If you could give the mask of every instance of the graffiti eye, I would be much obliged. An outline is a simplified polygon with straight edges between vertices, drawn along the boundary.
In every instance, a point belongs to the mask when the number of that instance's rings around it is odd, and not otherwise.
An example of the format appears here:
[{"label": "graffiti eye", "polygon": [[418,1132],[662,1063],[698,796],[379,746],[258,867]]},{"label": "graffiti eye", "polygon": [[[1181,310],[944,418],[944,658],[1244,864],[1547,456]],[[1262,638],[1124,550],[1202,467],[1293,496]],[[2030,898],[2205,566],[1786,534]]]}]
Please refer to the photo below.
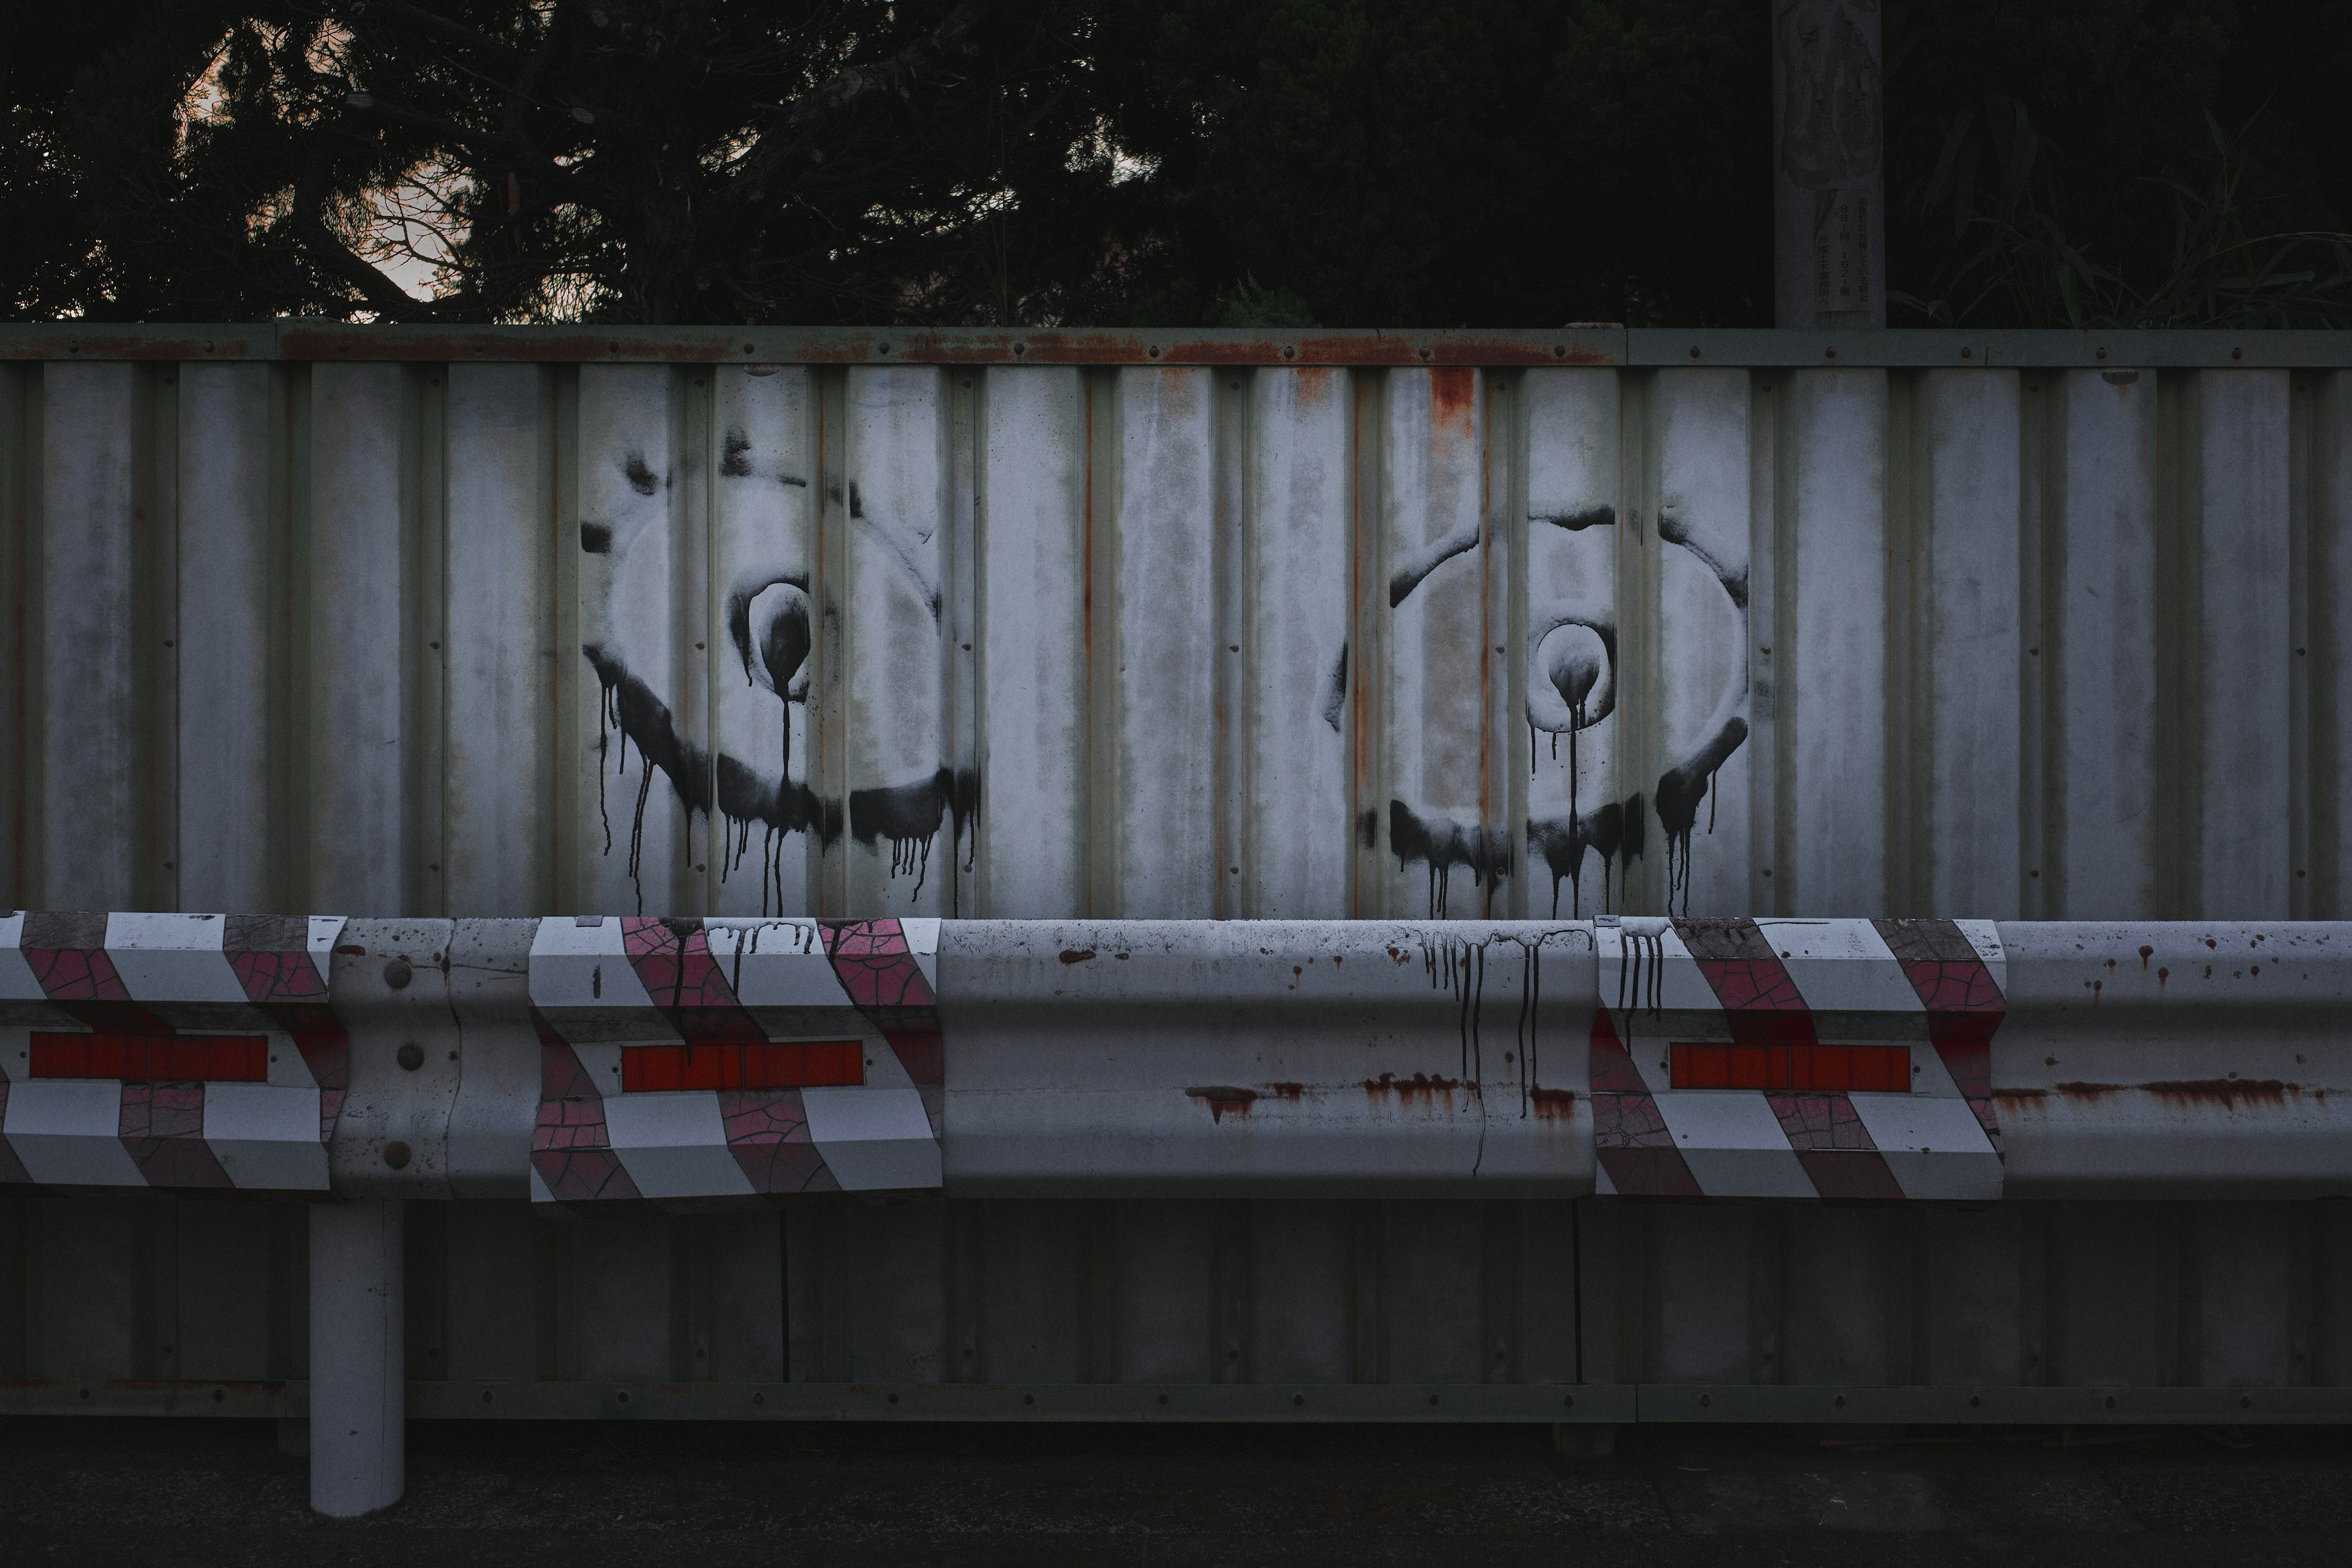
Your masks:
[{"label": "graffiti eye", "polygon": [[749,630],[756,653],[751,672],[754,680],[781,697],[790,695],[796,674],[801,670],[812,646],[806,595],[789,584],[773,584],[754,597],[748,607]]},{"label": "graffiti eye", "polygon": [[1572,623],[1555,626],[1542,637],[1535,648],[1528,694],[1528,721],[1539,730],[1563,733],[1590,727],[1606,716],[1611,682],[1610,650],[1601,636],[1590,626]]}]

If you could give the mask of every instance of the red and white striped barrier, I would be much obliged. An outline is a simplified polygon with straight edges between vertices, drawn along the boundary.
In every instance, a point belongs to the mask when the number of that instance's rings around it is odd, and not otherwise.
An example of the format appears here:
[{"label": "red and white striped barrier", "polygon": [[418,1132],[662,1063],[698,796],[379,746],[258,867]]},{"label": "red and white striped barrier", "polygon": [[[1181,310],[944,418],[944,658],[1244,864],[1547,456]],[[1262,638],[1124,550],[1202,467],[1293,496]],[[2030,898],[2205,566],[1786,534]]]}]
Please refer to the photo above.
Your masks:
[{"label": "red and white striped barrier", "polygon": [[2001,1195],[2002,1172],[1991,1093],[1990,1043],[2003,1016],[2004,954],[1990,921],[1604,919],[1598,930],[1601,1001],[1594,1021],[1590,1066],[1600,1192],[1644,1196],[1824,1198],[1840,1200],[1989,1199]]},{"label": "red and white striped barrier", "polygon": [[940,1186],[944,1068],[935,995],[939,921],[683,920],[582,917],[542,921],[531,949],[529,988],[542,1046],[542,1089],[531,1149],[531,1192],[539,1201],[693,1200],[850,1190],[932,1189]]},{"label": "red and white striped barrier", "polygon": [[78,1186],[298,1191],[329,1187],[327,1151],[347,1084],[346,1033],[329,1007],[329,955],[344,923],[341,917],[10,912],[0,916],[0,1182]]}]

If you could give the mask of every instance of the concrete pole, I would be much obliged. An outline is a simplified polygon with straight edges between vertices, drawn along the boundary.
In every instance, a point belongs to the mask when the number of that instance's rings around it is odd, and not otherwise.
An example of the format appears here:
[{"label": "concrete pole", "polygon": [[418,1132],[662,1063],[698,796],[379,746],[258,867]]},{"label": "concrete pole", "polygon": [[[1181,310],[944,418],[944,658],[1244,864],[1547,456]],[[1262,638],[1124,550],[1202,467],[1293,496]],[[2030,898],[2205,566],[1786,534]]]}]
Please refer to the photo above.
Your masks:
[{"label": "concrete pole", "polygon": [[1879,0],[1773,0],[1776,323],[1784,330],[1885,327],[1883,59]]},{"label": "concrete pole", "polygon": [[310,1235],[311,1506],[322,1515],[354,1518],[390,1506],[404,1491],[404,1205],[394,1198],[311,1205]]}]

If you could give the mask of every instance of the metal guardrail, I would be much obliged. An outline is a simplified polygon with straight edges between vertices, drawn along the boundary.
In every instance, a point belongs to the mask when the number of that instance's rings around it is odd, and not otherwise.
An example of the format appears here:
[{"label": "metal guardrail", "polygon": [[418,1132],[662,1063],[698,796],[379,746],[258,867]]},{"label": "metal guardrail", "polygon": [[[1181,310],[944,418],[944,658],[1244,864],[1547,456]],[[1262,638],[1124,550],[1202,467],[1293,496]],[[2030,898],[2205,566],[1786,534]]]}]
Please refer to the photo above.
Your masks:
[{"label": "metal guardrail", "polygon": [[[2252,1289],[2286,1337],[2239,1322],[2219,1340],[2183,1305],[2158,1386],[2097,1381],[2105,1346],[2061,1351],[2040,1337],[2084,1310],[2058,1305],[2051,1242],[2001,1238],[2070,1208],[1982,1199],[2327,1197],[2352,1194],[2352,1133],[2334,1107],[2352,1080],[2338,1022],[2352,987],[2352,926],[1613,919],[1562,922],[954,921],[583,918],[455,921],[16,913],[0,925],[0,1131],[16,1189],[310,1195],[309,1208],[308,1359],[275,1379],[35,1375],[0,1389],[8,1408],[284,1414],[307,1403],[317,1506],[362,1512],[398,1497],[407,1415],[1034,1419],[2305,1420],[2342,1415],[2344,1392],[2318,1375],[2333,1316],[2263,1295],[2264,1268],[2332,1278],[2335,1252],[2267,1218],[2199,1245],[2218,1261],[2181,1299]],[[504,1214],[527,1194],[540,1212],[596,1217],[594,1247],[642,1247],[647,1222],[695,1227],[704,1262],[667,1267],[741,1279],[693,1312],[777,1311],[785,1344],[751,1330],[731,1381],[691,1315],[667,1379],[625,1375],[646,1312],[637,1265],[594,1287],[574,1264],[545,1273]],[[1776,1378],[1725,1362],[1721,1267],[1748,1271],[1751,1322],[1853,1310],[1790,1279],[1756,1199],[1831,1199],[1810,1247],[1843,1257],[1862,1215],[1914,1212],[1880,1307]],[[496,1277],[604,1326],[495,1377],[440,1342],[506,1334]],[[255,1094],[302,1100],[324,1162],[249,1147]],[[2028,1326],[2008,1352],[1933,1315],[1989,1290]],[[433,1265],[483,1213],[469,1323]],[[1319,1279],[1336,1269],[1356,1303],[1331,1329],[1349,1360],[1317,1348]],[[1550,1201],[1599,1192],[1749,1202],[1598,1209]],[[721,1244],[723,1210],[782,1205],[791,1224]],[[1488,1349],[1483,1384],[1434,1326],[1465,1315]],[[1197,1254],[1212,1278],[1196,1317],[1181,1281]],[[1920,1325],[1864,1355],[1904,1300]],[[1779,1329],[1744,1339],[1777,1372]],[[1675,1306],[1644,1327],[1643,1289]],[[1070,1273],[1075,1307],[1039,1289]],[[1228,1344],[1239,1373],[1199,1359]]]},{"label": "metal guardrail", "polygon": [[[2337,1025],[2352,993],[2352,925],[1603,919],[1597,922],[977,921],[610,918],[432,921],[14,914],[0,918],[0,1166],[14,1182],[73,1187],[337,1192],[348,1196],[695,1203],[831,1192],[941,1190],[967,1197],[1581,1195],[1882,1198],[2313,1196],[2352,1192],[2351,1051]],[[253,1047],[229,1066],[205,1047]]]}]

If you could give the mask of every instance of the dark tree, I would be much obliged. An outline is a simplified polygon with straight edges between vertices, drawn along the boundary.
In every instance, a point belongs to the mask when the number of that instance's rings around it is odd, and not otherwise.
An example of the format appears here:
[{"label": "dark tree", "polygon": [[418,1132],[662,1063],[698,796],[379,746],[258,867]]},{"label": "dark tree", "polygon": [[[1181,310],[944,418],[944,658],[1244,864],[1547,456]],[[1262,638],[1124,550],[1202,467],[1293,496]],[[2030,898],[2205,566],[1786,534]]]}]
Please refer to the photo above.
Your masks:
[{"label": "dark tree", "polygon": [[[358,0],[318,6],[116,5],[113,16],[44,41],[49,58],[85,62],[64,90],[43,94],[15,55],[10,94],[22,150],[6,175],[15,232],[43,237],[9,259],[16,306],[25,314],[238,319],[280,311],[409,321],[580,319],[646,322],[1008,318],[1080,306],[1105,258],[1114,182],[1077,46],[1083,13],[1069,5],[985,5],[975,0],[701,0],[698,3]],[[429,263],[434,298],[416,298]]]},{"label": "dark tree", "polygon": [[[289,312],[381,320],[1499,326],[1583,321],[1761,325],[1770,321],[1769,0],[362,0],[222,5],[206,0],[0,0],[0,310],[19,318],[255,320]],[[1898,321],[2352,325],[2352,123],[2336,108],[2352,76],[2352,0],[1887,0],[1889,268]]]}]

